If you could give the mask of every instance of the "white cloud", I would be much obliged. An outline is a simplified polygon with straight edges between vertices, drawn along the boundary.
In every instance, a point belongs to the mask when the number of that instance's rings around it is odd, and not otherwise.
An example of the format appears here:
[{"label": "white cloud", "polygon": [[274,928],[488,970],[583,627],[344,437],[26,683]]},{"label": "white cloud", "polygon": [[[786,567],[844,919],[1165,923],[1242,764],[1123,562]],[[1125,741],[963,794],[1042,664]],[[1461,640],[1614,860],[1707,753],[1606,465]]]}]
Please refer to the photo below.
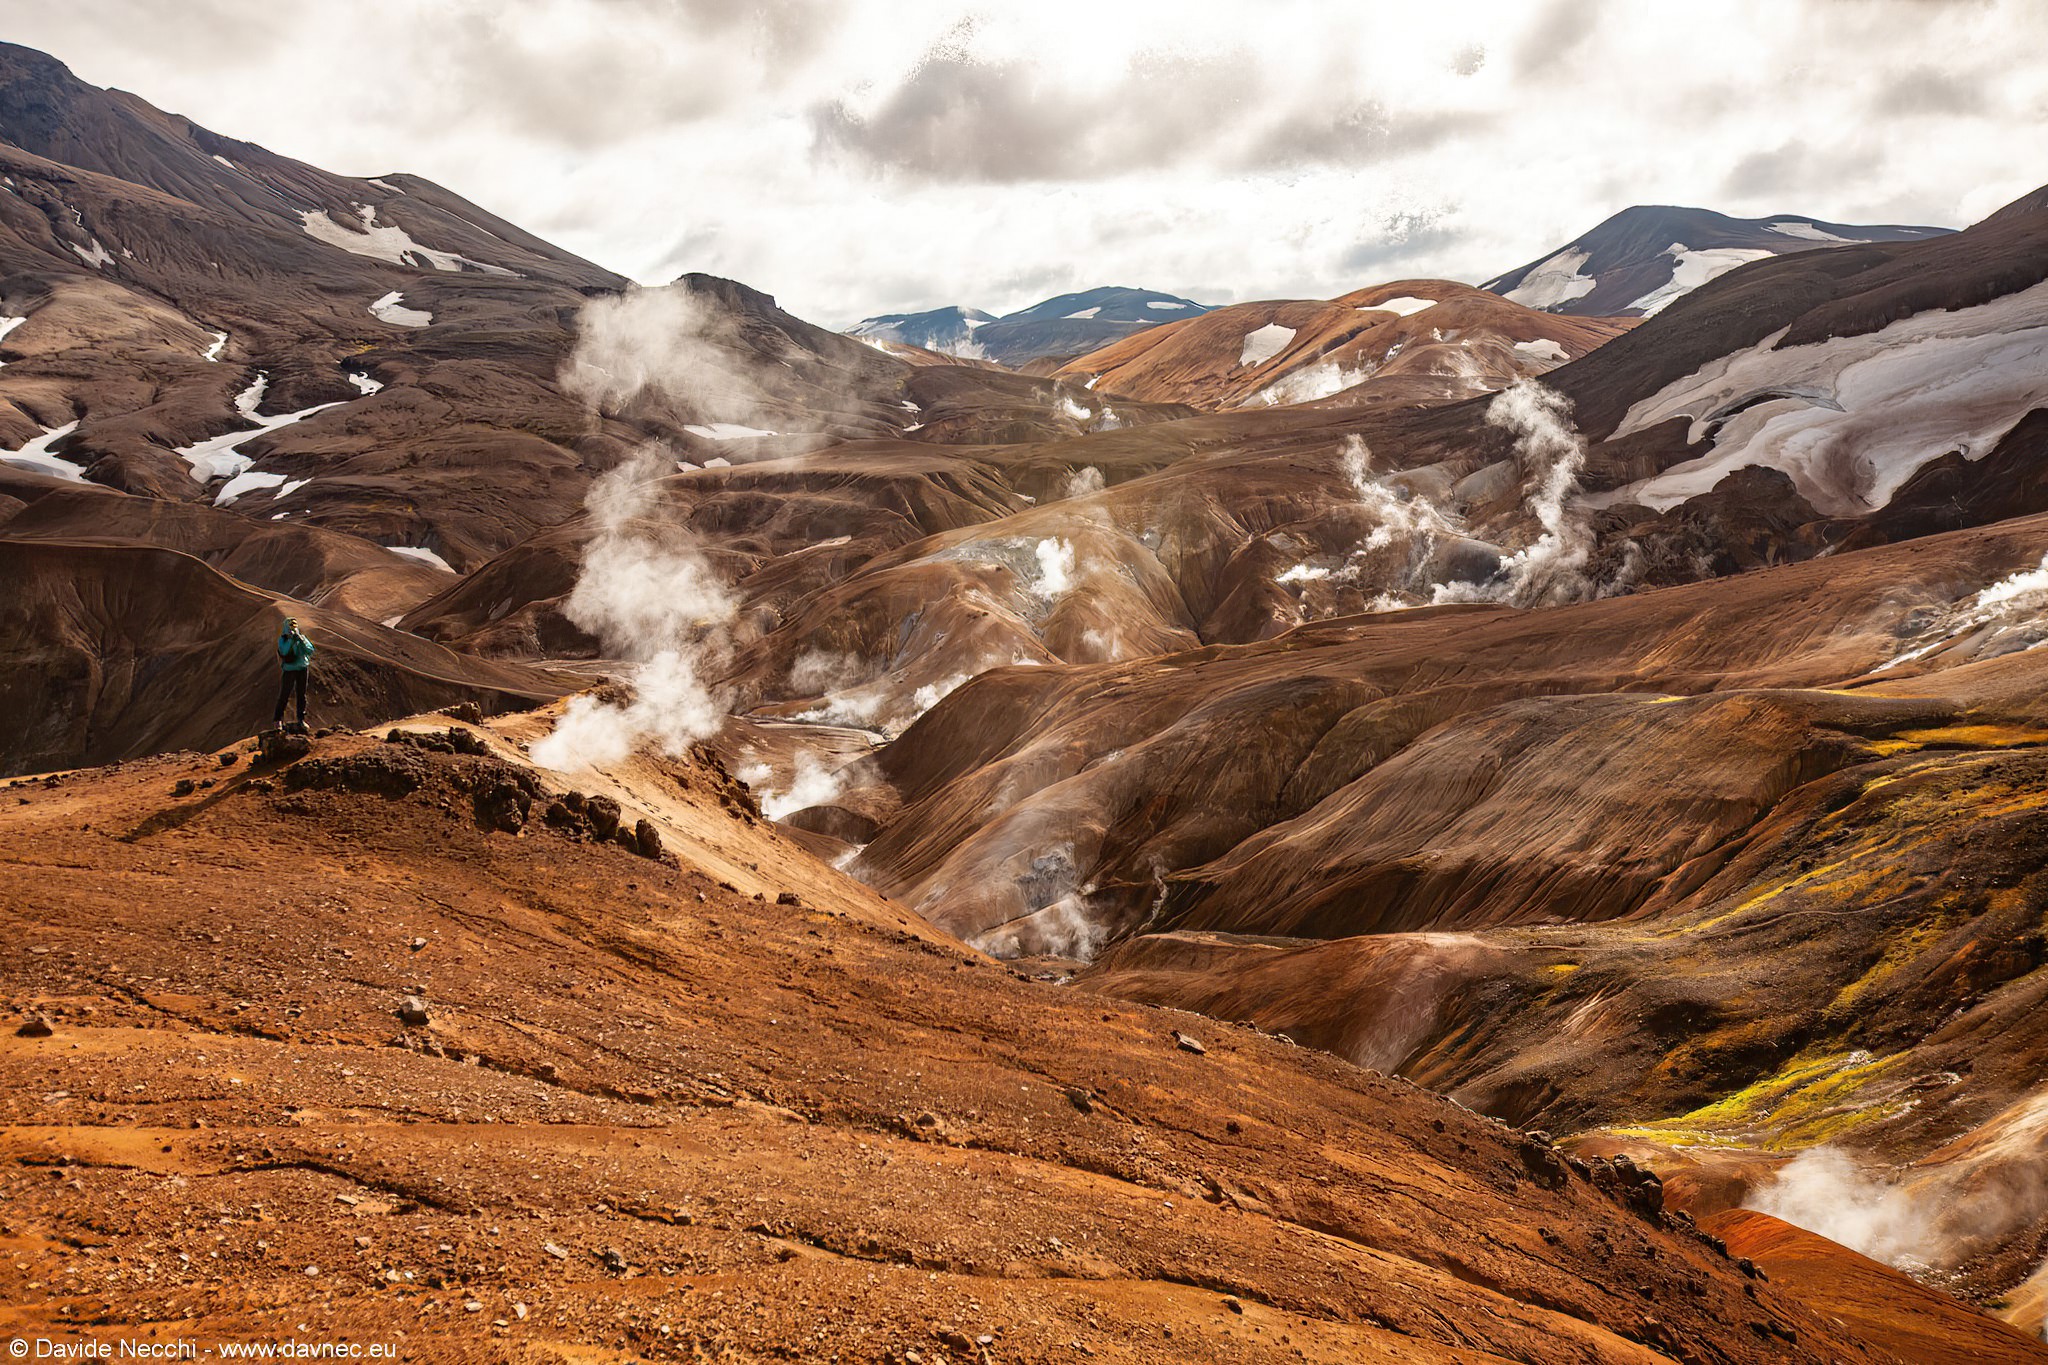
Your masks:
[{"label": "white cloud", "polygon": [[1271,296],[1325,297],[1394,276],[1484,279],[1538,257],[1630,203],[1693,203],[1736,214],[1961,225],[2034,187],[2048,121],[2048,9],[2031,2],[1699,0],[1675,23],[1665,7],[1586,0],[1485,0],[1424,10],[1327,0],[1274,0],[1248,25],[1240,5],[1062,0],[978,10],[940,0],[445,0],[362,0],[345,25],[314,0],[82,0],[17,8],[8,37],[56,53],[89,81],[126,88],[221,132],[349,174],[420,173],[599,263],[652,282],[690,268],[740,278],[824,324],[957,301],[1001,312],[1066,289],[1123,282],[1216,302]]}]

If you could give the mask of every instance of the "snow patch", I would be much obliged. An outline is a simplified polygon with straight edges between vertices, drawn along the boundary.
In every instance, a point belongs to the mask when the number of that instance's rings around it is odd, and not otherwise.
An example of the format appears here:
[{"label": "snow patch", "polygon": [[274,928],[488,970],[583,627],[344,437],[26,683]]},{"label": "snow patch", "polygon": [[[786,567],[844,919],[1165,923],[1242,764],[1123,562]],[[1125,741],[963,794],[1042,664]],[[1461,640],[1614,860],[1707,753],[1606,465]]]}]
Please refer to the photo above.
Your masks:
[{"label": "snow patch", "polygon": [[376,178],[371,178],[365,182],[394,193],[402,194],[406,193],[403,189]]},{"label": "snow patch", "polygon": [[403,295],[401,291],[392,291],[372,303],[368,311],[380,320],[392,325],[417,328],[431,325],[433,315],[427,311],[408,308],[401,306]]},{"label": "snow patch", "polygon": [[1239,363],[1240,367],[1254,366],[1266,362],[1291,344],[1296,334],[1296,330],[1275,324],[1268,324],[1245,335]]},{"label": "snow patch", "polygon": [[90,249],[69,243],[71,250],[78,255],[85,264],[98,268],[112,264],[114,258],[96,238],[92,238]]},{"label": "snow patch", "polygon": [[1760,249],[1726,248],[1694,251],[1674,242],[1665,252],[1675,259],[1672,276],[1665,284],[1634,301],[1628,307],[1642,310],[1645,317],[1653,316],[1678,299],[1720,276],[1751,262],[1772,257],[1775,253]]},{"label": "snow patch", "polygon": [[456,572],[443,558],[433,551],[424,547],[402,546],[386,546],[391,553],[420,561],[450,573]]},{"label": "snow patch", "polygon": [[1536,359],[1562,362],[1569,358],[1567,352],[1559,342],[1549,338],[1537,338],[1532,340],[1515,342],[1513,350]]},{"label": "snow patch", "polygon": [[1821,230],[1814,223],[1798,221],[1786,221],[1769,224],[1768,230],[1785,236],[1821,242],[1841,244],[1854,244],[1858,239],[1847,238]]},{"label": "snow patch", "polygon": [[377,393],[384,388],[383,382],[378,380],[366,373],[350,372],[347,376],[348,381],[365,396]]},{"label": "snow patch", "polygon": [[329,402],[295,412],[268,416],[260,415],[257,410],[267,389],[267,374],[259,372],[256,378],[236,399],[237,412],[254,425],[252,429],[230,432],[181,449],[177,453],[190,464],[195,481],[205,484],[215,479],[232,479],[249,469],[254,459],[238,453],[238,447],[258,437],[341,404]]},{"label": "snow patch", "polygon": [[216,496],[213,504],[217,507],[227,507],[243,494],[267,488],[277,488],[286,482],[286,475],[245,470],[228,480]]},{"label": "snow patch", "polygon": [[1186,310],[1190,305],[1184,302],[1151,300],[1146,302],[1145,306],[1150,309],[1161,310]]},{"label": "snow patch", "polygon": [[1086,319],[1095,319],[1101,310],[1100,305],[1065,315],[1067,320]]},{"label": "snow patch", "polygon": [[202,355],[202,359],[208,362],[217,363],[228,340],[228,332],[216,332],[211,334],[214,339],[212,343]]},{"label": "snow patch", "polygon": [[1855,516],[1886,505],[1899,488],[1923,466],[1953,451],[1972,461],[1989,453],[2026,412],[2048,403],[2048,282],[1971,308],[1917,313],[1871,333],[1776,350],[1782,330],[1746,349],[1717,359],[1632,406],[1614,435],[1621,438],[1676,417],[1690,417],[1689,442],[1713,441],[1709,452],[1603,498],[1615,502],[1635,501],[1663,512],[1707,491],[1729,474],[1748,465],[1776,469],[1790,475],[1802,496],[1825,516]]},{"label": "snow patch", "polygon": [[1503,297],[1537,310],[1552,309],[1588,294],[1598,285],[1595,278],[1578,273],[1591,257],[1589,252],[1566,250],[1540,264],[1525,277],[1523,282]]},{"label": "snow patch", "polygon": [[321,210],[304,211],[300,214],[306,235],[350,253],[403,266],[449,271],[473,270],[492,275],[516,277],[517,272],[457,254],[436,250],[416,243],[402,227],[377,225],[375,205],[358,205],[362,225],[359,230],[336,222]]},{"label": "snow patch", "polygon": [[230,160],[218,154],[214,154],[211,158],[219,164],[231,170],[239,170],[240,168]]},{"label": "snow patch", "polygon": [[40,436],[29,441],[17,451],[0,453],[0,461],[64,478],[83,482],[84,467],[49,453],[50,447],[76,430],[79,421],[74,420],[65,425],[47,430]]},{"label": "snow patch", "polygon": [[1378,303],[1364,306],[1357,311],[1379,311],[1390,312],[1403,317],[1409,316],[1435,306],[1439,301],[1409,296],[1401,296]]}]

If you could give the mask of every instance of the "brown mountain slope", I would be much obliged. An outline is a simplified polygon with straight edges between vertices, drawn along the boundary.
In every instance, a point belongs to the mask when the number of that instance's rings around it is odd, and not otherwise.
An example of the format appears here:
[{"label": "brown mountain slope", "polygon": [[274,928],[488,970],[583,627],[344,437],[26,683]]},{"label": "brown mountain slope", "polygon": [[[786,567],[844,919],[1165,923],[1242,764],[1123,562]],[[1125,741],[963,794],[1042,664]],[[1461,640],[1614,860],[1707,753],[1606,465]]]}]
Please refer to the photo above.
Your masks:
[{"label": "brown mountain slope", "polygon": [[[1247,1031],[1025,984],[813,862],[748,814],[730,780],[699,758],[669,769],[633,764],[600,785],[661,833],[674,865],[590,842],[583,815],[515,817],[511,792],[561,778],[525,769],[512,742],[541,728],[521,720],[484,735],[480,758],[367,739],[331,743],[282,773],[181,755],[13,788],[5,816],[3,987],[10,1006],[50,1017],[50,1035],[1,1038],[8,1256],[0,1261],[0,1330],[72,1340],[154,1331],[210,1341],[297,1336],[395,1341],[420,1360],[664,1357],[1019,1360],[1752,1362],[1898,1360],[1760,1281],[1655,1211],[1655,1194],[1612,1166],[1574,1167],[1546,1147],[1413,1089]],[[184,776],[219,784],[180,799],[167,793]],[[404,996],[419,996],[425,1017],[393,1018]]]},{"label": "brown mountain slope", "polygon": [[559,695],[576,681],[528,666],[474,660],[418,638],[369,624],[344,611],[298,605],[243,586],[188,555],[154,547],[0,539],[0,573],[9,587],[0,600],[0,750],[8,773],[63,768],[171,749],[209,748],[248,733],[269,716],[278,681],[272,644],[285,615],[299,616],[321,649],[310,682],[313,720],[322,725],[359,724],[416,710],[471,700],[493,711]]},{"label": "brown mountain slope", "polygon": [[1358,290],[1331,301],[1273,301],[1235,305],[1141,332],[1067,363],[1057,374],[1112,394],[1214,409],[1327,400],[1340,407],[1413,406],[1450,401],[1498,389],[1583,355],[1632,326],[1632,320],[1564,318],[1532,310],[1472,287],[1446,280],[1404,280]]}]

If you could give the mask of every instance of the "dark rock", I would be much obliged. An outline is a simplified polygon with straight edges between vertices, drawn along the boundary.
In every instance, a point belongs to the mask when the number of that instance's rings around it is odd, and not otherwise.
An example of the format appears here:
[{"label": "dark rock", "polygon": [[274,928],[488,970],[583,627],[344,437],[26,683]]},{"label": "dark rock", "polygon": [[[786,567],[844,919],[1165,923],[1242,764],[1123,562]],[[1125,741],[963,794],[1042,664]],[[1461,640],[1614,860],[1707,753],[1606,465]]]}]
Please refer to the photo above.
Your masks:
[{"label": "dark rock", "polygon": [[218,755],[219,765],[224,768],[232,766],[238,761],[238,754],[231,750]]},{"label": "dark rock", "polygon": [[43,1038],[52,1036],[54,1030],[47,1017],[38,1012],[30,1012],[16,1031],[16,1036],[31,1038]]},{"label": "dark rock", "polygon": [[780,906],[801,906],[803,902],[801,897],[796,892],[784,891],[777,895],[776,904]]},{"label": "dark rock", "polygon": [[621,808],[617,801],[605,795],[595,795],[588,798],[587,811],[593,833],[600,842],[612,839],[619,827]]},{"label": "dark rock", "polygon": [[408,995],[403,998],[397,1008],[396,1013],[401,1023],[409,1027],[424,1027],[431,1021],[425,1002],[415,995]]},{"label": "dark rock", "polygon": [[644,857],[659,860],[665,851],[660,831],[648,819],[642,818],[637,822],[634,833],[636,850]]},{"label": "dark rock", "polygon": [[466,701],[443,708],[441,713],[457,720],[472,724],[480,724],[483,718],[481,707],[475,701]]},{"label": "dark rock", "polygon": [[516,833],[524,827],[531,810],[531,797],[518,782],[502,778],[477,787],[475,801],[478,823],[485,829]]},{"label": "dark rock", "polygon": [[265,764],[290,763],[306,757],[311,751],[311,740],[304,735],[276,729],[262,732],[259,736],[257,762]]},{"label": "dark rock", "polygon": [[192,795],[196,790],[196,783],[190,778],[179,780],[173,787],[172,793],[173,797],[184,797]]},{"label": "dark rock", "polygon": [[285,785],[288,790],[339,790],[402,797],[418,789],[427,777],[426,763],[418,755],[399,751],[372,751],[321,759],[310,759],[296,764],[285,773]]},{"label": "dark rock", "polygon": [[1206,1048],[1198,1039],[1175,1030],[1172,1035],[1179,1049],[1197,1055],[1202,1055],[1206,1054]]}]

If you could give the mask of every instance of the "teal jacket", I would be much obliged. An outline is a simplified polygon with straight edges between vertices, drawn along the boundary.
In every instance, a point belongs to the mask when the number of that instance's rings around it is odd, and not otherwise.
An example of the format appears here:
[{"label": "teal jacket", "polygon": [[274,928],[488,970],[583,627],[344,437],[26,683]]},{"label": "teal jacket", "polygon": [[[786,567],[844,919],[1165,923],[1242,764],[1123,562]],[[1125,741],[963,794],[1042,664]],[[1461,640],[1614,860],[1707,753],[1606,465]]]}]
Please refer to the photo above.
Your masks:
[{"label": "teal jacket", "polygon": [[315,652],[315,646],[303,634],[293,631],[282,631],[277,642],[277,652],[284,672],[306,671]]}]

